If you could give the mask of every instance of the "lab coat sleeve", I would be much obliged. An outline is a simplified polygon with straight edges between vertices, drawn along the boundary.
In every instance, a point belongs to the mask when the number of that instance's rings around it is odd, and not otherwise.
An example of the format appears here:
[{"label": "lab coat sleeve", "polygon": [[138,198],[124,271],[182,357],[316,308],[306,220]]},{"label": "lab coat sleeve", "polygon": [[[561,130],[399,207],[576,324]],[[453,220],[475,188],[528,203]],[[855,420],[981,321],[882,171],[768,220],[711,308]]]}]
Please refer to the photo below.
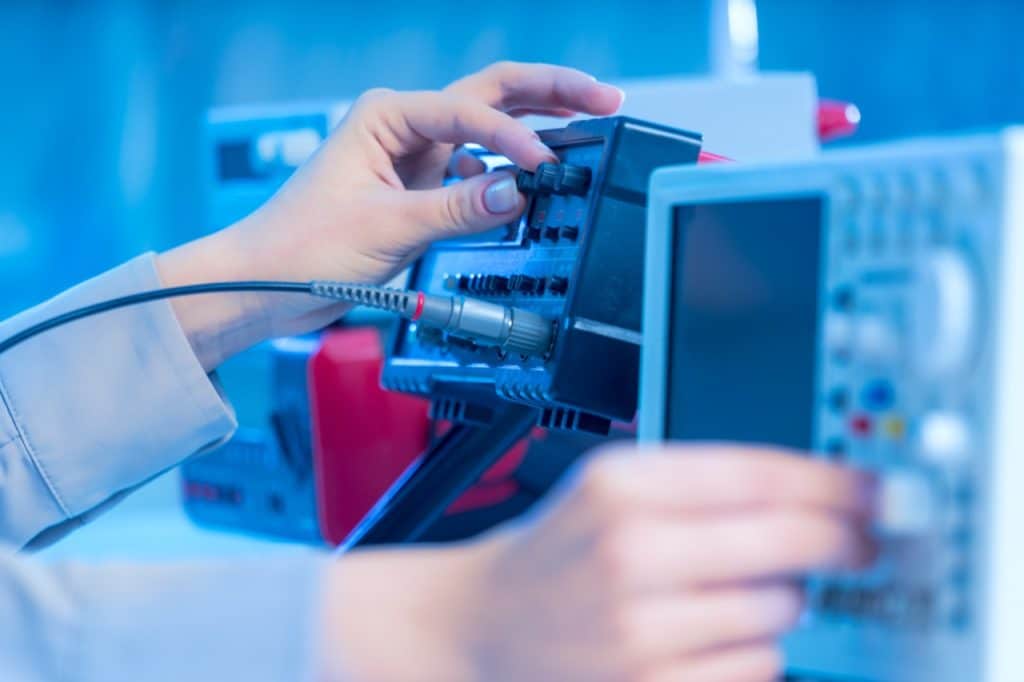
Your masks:
[{"label": "lab coat sleeve", "polygon": [[0,557],[0,679],[21,682],[111,682],[117,680],[145,680],[149,682],[177,682],[191,680],[244,680],[251,682],[305,681],[314,679],[317,609],[328,559],[308,549],[287,554],[277,553],[266,558],[162,564],[47,564],[21,553]]},{"label": "lab coat sleeve", "polygon": [[[236,425],[234,416],[196,357],[168,301],[157,301],[77,321],[29,340],[0,356],[0,541],[11,547],[23,547],[34,538],[52,539],[106,507],[128,491],[200,450],[228,439]],[[161,286],[153,255],[145,255],[79,286],[0,325],[2,339],[34,323],[79,306]]]}]

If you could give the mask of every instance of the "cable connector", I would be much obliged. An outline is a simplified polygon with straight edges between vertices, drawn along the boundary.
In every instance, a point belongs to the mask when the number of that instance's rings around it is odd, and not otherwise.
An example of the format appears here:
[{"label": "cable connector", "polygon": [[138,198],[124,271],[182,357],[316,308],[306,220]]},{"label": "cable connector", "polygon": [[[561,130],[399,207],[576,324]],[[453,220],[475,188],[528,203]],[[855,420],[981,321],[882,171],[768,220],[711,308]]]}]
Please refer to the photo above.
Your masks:
[{"label": "cable connector", "polygon": [[497,347],[504,352],[536,357],[546,357],[553,346],[554,327],[552,322],[530,311],[460,296],[440,296],[399,289],[325,281],[314,281],[311,290],[315,295],[344,301],[397,314],[408,319],[439,328],[455,336],[471,340],[481,345]]}]

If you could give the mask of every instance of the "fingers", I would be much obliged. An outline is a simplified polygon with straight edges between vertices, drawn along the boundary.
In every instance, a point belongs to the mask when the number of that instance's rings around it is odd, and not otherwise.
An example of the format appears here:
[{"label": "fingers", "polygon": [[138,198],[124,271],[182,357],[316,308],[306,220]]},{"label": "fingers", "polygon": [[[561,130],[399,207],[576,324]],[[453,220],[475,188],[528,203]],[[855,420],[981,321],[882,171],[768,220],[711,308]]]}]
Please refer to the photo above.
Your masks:
[{"label": "fingers", "polygon": [[644,682],[775,682],[783,673],[783,656],[777,646],[767,643],[759,643],[711,653],[696,659],[682,659],[677,664],[665,666],[643,677]]},{"label": "fingers", "polygon": [[481,174],[437,189],[409,192],[403,197],[409,204],[415,220],[423,229],[422,238],[425,242],[478,232],[512,222],[518,218],[525,208],[525,198],[517,191],[514,175],[508,172],[498,172],[487,174]]},{"label": "fingers", "polygon": [[482,173],[486,171],[486,164],[463,147],[458,147],[453,153],[449,161],[447,171],[447,175],[451,177],[462,178],[468,178]]},{"label": "fingers", "polygon": [[801,593],[793,584],[757,585],[746,589],[725,589],[708,592],[681,593],[668,596],[649,597],[635,605],[624,617],[622,638],[638,661],[669,660],[747,642],[777,638],[795,626],[799,619],[803,601]]},{"label": "fingers", "polygon": [[448,91],[479,99],[490,106],[505,111],[545,109],[560,109],[597,115],[609,115],[618,110],[623,100],[623,93],[613,86],[599,82],[589,75],[574,69],[551,65],[501,62],[449,85]]},{"label": "fingers", "polygon": [[642,508],[669,513],[708,513],[725,510],[752,509],[778,505],[815,508],[860,518],[868,518],[874,513],[876,488],[874,479],[869,475],[823,461],[774,449],[737,445],[666,445],[655,448],[618,448],[599,454],[584,467],[582,486],[616,506]]},{"label": "fingers", "polygon": [[521,108],[514,108],[507,111],[510,116],[519,117],[530,115],[534,115],[550,117],[565,118],[574,116],[580,113],[569,109],[561,108],[549,109],[541,108],[523,107]]},{"label": "fingers", "polygon": [[394,154],[400,154],[429,142],[460,144],[472,142],[480,144],[492,151],[505,156],[521,167],[532,169],[542,162],[556,160],[555,156],[539,139],[536,133],[504,112],[499,111],[476,99],[451,93],[427,92],[398,93],[390,92],[375,95],[359,105],[367,121],[377,121],[377,133],[383,144]]},{"label": "fingers", "polygon": [[658,593],[689,586],[721,585],[746,581],[790,577],[811,571],[864,567],[874,558],[874,545],[863,530],[834,516],[789,510],[768,511],[685,521],[644,519],[622,522],[606,531],[596,547],[597,560],[609,575],[610,587],[626,592]]}]

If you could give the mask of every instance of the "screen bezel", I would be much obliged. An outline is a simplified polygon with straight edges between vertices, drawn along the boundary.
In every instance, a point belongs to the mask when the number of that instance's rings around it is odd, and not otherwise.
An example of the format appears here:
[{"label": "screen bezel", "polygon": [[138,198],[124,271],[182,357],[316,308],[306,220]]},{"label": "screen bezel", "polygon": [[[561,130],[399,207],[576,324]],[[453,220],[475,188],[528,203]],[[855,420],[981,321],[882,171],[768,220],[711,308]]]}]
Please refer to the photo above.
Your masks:
[{"label": "screen bezel", "polygon": [[[638,440],[642,442],[665,441],[668,386],[667,369],[671,323],[672,287],[675,277],[673,257],[677,240],[676,211],[684,206],[730,202],[744,203],[816,198],[821,199],[821,259],[823,264],[829,245],[829,227],[831,223],[831,199],[826,173],[815,172],[814,167],[774,164],[739,166],[681,167],[660,169],[651,178],[647,223],[644,295],[643,333],[638,421]],[[826,290],[826,267],[820,267],[819,293]],[[819,360],[815,356],[816,373]]]}]

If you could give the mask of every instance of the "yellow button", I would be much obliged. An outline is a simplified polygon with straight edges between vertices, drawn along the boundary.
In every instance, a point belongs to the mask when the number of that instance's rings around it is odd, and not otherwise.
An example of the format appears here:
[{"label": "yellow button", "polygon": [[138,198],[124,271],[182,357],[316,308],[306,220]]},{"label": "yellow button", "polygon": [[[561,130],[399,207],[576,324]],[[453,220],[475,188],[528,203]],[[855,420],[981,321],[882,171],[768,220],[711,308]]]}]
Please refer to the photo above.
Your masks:
[{"label": "yellow button", "polygon": [[906,423],[902,418],[896,417],[886,417],[882,423],[882,432],[889,438],[895,440],[899,440],[903,439],[906,433]]}]

